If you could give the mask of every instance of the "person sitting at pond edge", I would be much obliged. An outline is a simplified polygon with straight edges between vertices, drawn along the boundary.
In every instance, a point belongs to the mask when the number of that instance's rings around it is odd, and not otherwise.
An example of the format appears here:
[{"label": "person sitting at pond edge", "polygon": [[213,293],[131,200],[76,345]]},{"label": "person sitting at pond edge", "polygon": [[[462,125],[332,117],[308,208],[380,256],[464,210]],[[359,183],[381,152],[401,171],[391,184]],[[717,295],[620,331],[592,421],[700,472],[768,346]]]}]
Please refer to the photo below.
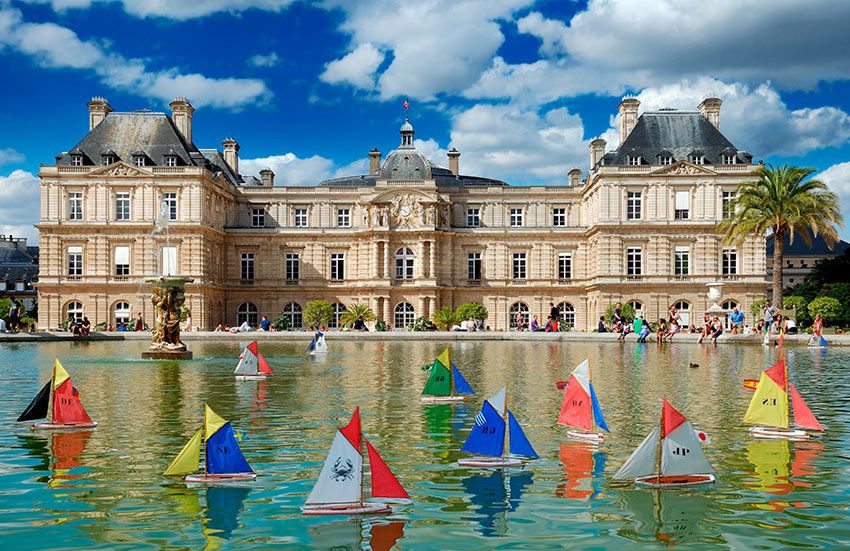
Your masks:
[{"label": "person sitting at pond edge", "polygon": [[262,318],[260,324],[260,330],[266,332],[270,331],[271,323],[266,316],[262,316]]},{"label": "person sitting at pond edge", "polygon": [[605,325],[605,320],[603,315],[599,319],[597,328],[597,332],[600,333],[606,333],[607,329]]}]

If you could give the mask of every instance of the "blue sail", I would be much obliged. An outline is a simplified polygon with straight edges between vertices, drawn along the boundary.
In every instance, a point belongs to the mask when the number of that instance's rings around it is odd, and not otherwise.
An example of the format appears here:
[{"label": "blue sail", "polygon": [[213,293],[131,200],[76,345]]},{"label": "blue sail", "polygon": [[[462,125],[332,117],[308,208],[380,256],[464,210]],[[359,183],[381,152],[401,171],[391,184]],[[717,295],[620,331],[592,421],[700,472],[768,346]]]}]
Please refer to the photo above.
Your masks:
[{"label": "blue sail", "polygon": [[529,441],[525,435],[516,419],[510,411],[508,411],[510,436],[510,450],[511,454],[520,455],[532,458],[537,458],[538,456]]},{"label": "blue sail", "polygon": [[455,390],[457,394],[469,394],[474,395],[475,393],[471,386],[468,383],[461,373],[454,364],[451,365],[455,386]]},{"label": "blue sail", "polygon": [[610,431],[604,419],[601,408],[596,395],[592,382],[589,384],[590,388],[592,409],[595,425],[609,433]]},{"label": "blue sail", "polygon": [[820,338],[820,346],[825,346],[823,347],[829,346],[829,345],[825,338],[821,335]]},{"label": "blue sail", "polygon": [[220,474],[249,473],[253,472],[243,456],[233,433],[231,423],[227,422],[206,441],[206,470],[208,474]]},{"label": "blue sail", "polygon": [[316,346],[317,340],[315,337],[309,344],[306,351],[309,352],[310,352],[314,351]]},{"label": "blue sail", "polygon": [[505,431],[506,427],[504,420],[489,402],[485,400],[481,410],[475,417],[475,423],[466,441],[460,450],[476,454],[499,457],[503,455]]}]

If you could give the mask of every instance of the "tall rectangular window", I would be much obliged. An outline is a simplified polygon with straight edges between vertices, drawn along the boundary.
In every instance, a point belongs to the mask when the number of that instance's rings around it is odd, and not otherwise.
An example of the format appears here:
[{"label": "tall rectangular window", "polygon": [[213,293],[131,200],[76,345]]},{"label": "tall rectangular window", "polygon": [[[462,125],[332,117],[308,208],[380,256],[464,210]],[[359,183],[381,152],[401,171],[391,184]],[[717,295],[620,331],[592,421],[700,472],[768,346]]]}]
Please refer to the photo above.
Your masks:
[{"label": "tall rectangular window", "polygon": [[251,212],[251,223],[252,227],[256,228],[260,228],[265,227],[265,208],[253,208]]},{"label": "tall rectangular window", "polygon": [[345,253],[332,253],[330,256],[330,279],[340,281],[345,279]]},{"label": "tall rectangular window", "polygon": [[68,192],[69,210],[69,220],[83,220],[83,196],[82,192]]},{"label": "tall rectangular window", "polygon": [[674,216],[675,220],[686,220],[690,218],[689,214],[690,206],[690,192],[686,191],[675,191],[675,197]]},{"label": "tall rectangular window", "polygon": [[737,251],[734,249],[728,248],[722,250],[722,275],[738,275],[737,256]]},{"label": "tall rectangular window", "polygon": [[254,253],[241,253],[241,280],[246,281],[253,281],[255,276],[255,262]]},{"label": "tall rectangular window", "polygon": [[173,276],[177,275],[177,248],[172,246],[162,247],[162,276]]},{"label": "tall rectangular window", "polygon": [[116,246],[114,252],[115,276],[128,276],[130,272],[130,246]]},{"label": "tall rectangular window", "polygon": [[627,247],[626,256],[626,276],[638,276],[642,275],[642,247]]},{"label": "tall rectangular window", "polygon": [[177,157],[172,155],[169,155],[165,157],[165,166],[170,167],[176,167],[177,165]]},{"label": "tall rectangular window", "polygon": [[725,220],[731,218],[734,213],[734,211],[731,206],[736,194],[734,191],[722,191],[722,216]]},{"label": "tall rectangular window", "polygon": [[163,203],[167,204],[168,214],[169,220],[177,220],[178,215],[177,194],[176,192],[164,192],[163,195]]},{"label": "tall rectangular window", "polygon": [[566,208],[558,207],[553,209],[553,227],[563,227],[567,226],[567,221]]},{"label": "tall rectangular window", "polygon": [[68,268],[68,276],[81,276],[83,273],[83,246],[71,246],[67,248]]},{"label": "tall rectangular window", "polygon": [[626,216],[627,220],[640,220],[642,216],[642,193],[639,191],[628,191],[627,195]]},{"label": "tall rectangular window", "polygon": [[472,280],[477,281],[481,280],[482,270],[481,252],[472,252],[468,254],[468,280]]},{"label": "tall rectangular window", "polygon": [[115,214],[116,220],[123,221],[130,220],[130,192],[117,192],[115,195]]},{"label": "tall rectangular window", "polygon": [[294,211],[294,227],[304,228],[308,226],[308,210],[305,208],[295,208]]},{"label": "tall rectangular window", "polygon": [[337,214],[337,227],[346,228],[351,227],[351,217],[349,208],[340,208],[336,210]]},{"label": "tall rectangular window", "polygon": [[674,275],[680,276],[689,275],[689,246],[676,246],[674,256]]},{"label": "tall rectangular window", "polygon": [[297,281],[300,277],[300,255],[297,253],[286,253],[285,258],[285,279],[288,281]]},{"label": "tall rectangular window", "polygon": [[512,272],[513,276],[513,279],[526,279],[527,275],[527,253],[523,252],[518,253],[513,253],[513,268]]},{"label": "tall rectangular window", "polygon": [[572,271],[572,253],[566,252],[561,252],[558,256],[558,279],[563,280],[571,279]]},{"label": "tall rectangular window", "polygon": [[522,227],[524,224],[524,214],[522,208],[510,208],[510,216],[509,218],[511,227]]},{"label": "tall rectangular window", "polygon": [[476,207],[471,208],[467,208],[467,227],[471,228],[475,228],[480,227],[480,208]]}]

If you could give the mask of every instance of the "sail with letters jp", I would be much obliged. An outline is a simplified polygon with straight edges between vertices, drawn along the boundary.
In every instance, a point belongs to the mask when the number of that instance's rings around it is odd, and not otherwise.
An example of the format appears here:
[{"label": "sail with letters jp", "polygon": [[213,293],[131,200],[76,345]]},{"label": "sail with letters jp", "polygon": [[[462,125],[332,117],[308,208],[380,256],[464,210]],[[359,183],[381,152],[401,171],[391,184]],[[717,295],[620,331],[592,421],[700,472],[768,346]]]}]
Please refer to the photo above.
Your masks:
[{"label": "sail with letters jp", "polygon": [[[56,430],[79,429],[89,429],[97,427],[97,423],[91,420],[82,404],[79,393],[72,383],[70,375],[65,369],[56,357],[54,363],[52,380],[46,383],[16,421],[21,422],[48,418],[49,413],[49,420],[34,424],[33,429],[52,429]],[[50,397],[52,391],[52,408]]]},{"label": "sail with letters jp", "polygon": [[604,434],[594,430],[594,426],[605,431],[610,432],[605,421],[596,393],[591,380],[591,374],[588,360],[584,359],[573,371],[567,384],[558,420],[559,424],[578,429],[568,431],[567,435],[572,438],[601,443],[604,439]]},{"label": "sail with letters jp", "polygon": [[431,403],[461,401],[475,393],[458,368],[452,363],[450,350],[447,346],[435,359],[429,371],[429,378],[422,392],[421,401]]},{"label": "sail with letters jp", "polygon": [[[783,359],[770,368],[762,372],[754,393],[744,418],[745,423],[758,425],[750,428],[751,435],[762,438],[780,438],[796,440],[807,439],[811,436],[804,429],[819,431],[825,431],[794,386],[788,382],[787,362]],[[793,410],[795,430],[790,428],[790,415]]]}]

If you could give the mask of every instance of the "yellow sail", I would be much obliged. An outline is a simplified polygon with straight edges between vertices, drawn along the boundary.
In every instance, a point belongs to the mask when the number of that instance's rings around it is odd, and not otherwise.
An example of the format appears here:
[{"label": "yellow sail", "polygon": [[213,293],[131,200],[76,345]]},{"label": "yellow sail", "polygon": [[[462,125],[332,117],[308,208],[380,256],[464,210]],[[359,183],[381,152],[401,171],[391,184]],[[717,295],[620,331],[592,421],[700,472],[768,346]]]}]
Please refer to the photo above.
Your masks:
[{"label": "yellow sail", "polygon": [[201,442],[202,428],[198,428],[197,430],[165,471],[165,476],[172,476],[189,474],[197,472],[199,463]]},{"label": "yellow sail", "polygon": [[57,388],[64,382],[70,378],[69,374],[62,365],[56,357],[54,361],[53,376],[53,389]]},{"label": "yellow sail", "polygon": [[788,399],[786,391],[782,388],[769,376],[763,371],[744,418],[744,422],[752,424],[763,425],[781,428],[789,428]]},{"label": "yellow sail", "polygon": [[450,351],[448,347],[446,347],[443,352],[438,355],[437,360],[444,366],[448,369],[451,369]]},{"label": "yellow sail", "polygon": [[213,435],[223,426],[227,423],[227,421],[214,412],[209,406],[205,404],[205,434],[204,441],[207,441]]}]

